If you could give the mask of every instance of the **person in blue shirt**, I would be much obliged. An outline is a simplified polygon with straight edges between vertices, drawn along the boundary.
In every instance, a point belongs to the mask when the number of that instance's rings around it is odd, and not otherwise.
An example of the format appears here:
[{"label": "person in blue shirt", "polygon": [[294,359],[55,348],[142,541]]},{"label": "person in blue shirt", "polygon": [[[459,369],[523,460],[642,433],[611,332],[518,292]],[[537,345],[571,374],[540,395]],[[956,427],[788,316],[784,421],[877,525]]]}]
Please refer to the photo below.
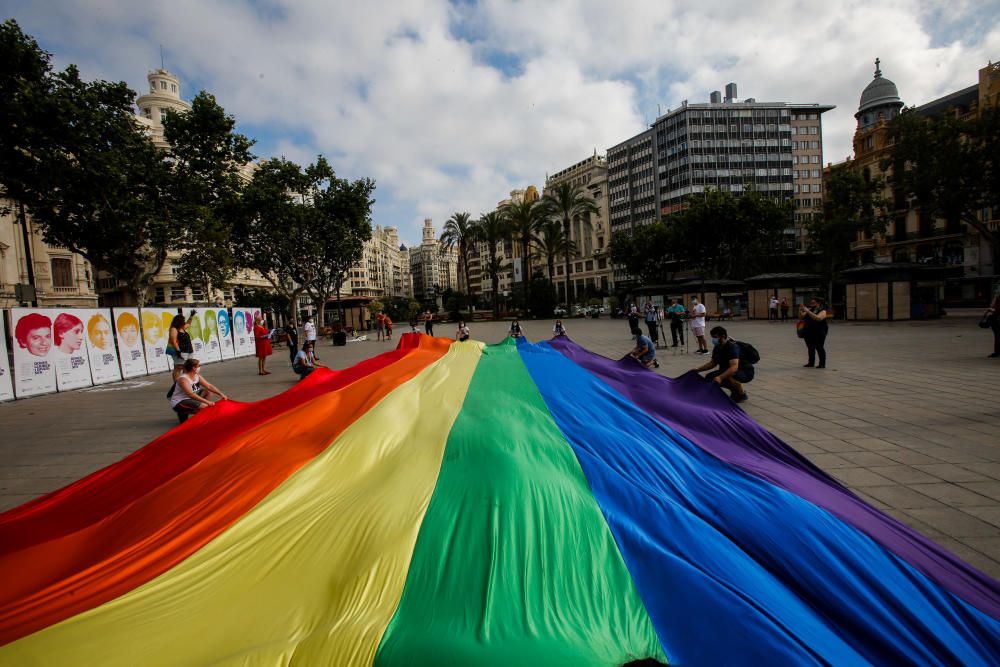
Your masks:
[{"label": "person in blue shirt", "polygon": [[327,367],[318,363],[313,355],[313,342],[307,341],[295,357],[293,361],[293,370],[303,379],[319,367]]},{"label": "person in blue shirt", "polygon": [[632,357],[643,364],[646,368],[659,367],[656,357],[655,346],[652,340],[647,335],[639,334],[636,338],[636,347],[628,354]]},{"label": "person in blue shirt", "polygon": [[679,302],[677,298],[671,298],[671,304],[666,311],[670,322],[670,328],[672,339],[672,347],[678,347],[678,345],[684,345],[683,321],[686,310]]}]

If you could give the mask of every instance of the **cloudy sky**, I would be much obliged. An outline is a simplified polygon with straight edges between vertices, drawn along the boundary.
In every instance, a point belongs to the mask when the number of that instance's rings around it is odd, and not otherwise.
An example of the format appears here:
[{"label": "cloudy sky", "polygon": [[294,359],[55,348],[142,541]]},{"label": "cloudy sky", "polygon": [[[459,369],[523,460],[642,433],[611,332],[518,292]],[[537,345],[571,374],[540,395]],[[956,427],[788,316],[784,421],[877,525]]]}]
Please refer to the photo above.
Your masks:
[{"label": "cloudy sky", "polygon": [[185,99],[206,88],[238,119],[241,131],[257,139],[256,154],[308,162],[319,152],[329,157],[341,176],[371,176],[377,181],[375,223],[399,226],[404,241],[418,241],[423,218],[432,217],[438,226],[455,211],[487,212],[513,188],[543,184],[546,175],[629,138],[680,101],[706,102],[710,92],[736,81],[741,100],[832,103],[838,108],[824,116],[825,160],[838,161],[849,155],[859,93],[872,78],[874,58],[881,57],[884,75],[896,83],[906,104],[919,104],[976,82],[978,68],[1000,57],[1000,0],[881,0],[877,2],[788,0],[697,3],[668,0],[520,0],[448,1],[442,0],[178,0],[138,3],[133,0],[0,0],[0,8],[53,54],[58,66],[76,62],[86,77],[125,80],[137,91],[146,90],[146,71],[159,65],[161,43],[167,68],[182,78]]}]

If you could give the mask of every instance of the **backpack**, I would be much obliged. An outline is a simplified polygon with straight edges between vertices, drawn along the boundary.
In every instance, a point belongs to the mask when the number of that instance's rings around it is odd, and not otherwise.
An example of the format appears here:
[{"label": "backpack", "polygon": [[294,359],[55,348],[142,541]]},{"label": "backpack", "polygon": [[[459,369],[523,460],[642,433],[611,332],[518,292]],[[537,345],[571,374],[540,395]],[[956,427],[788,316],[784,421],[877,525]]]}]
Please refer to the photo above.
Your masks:
[{"label": "backpack", "polygon": [[760,354],[754,346],[748,343],[739,341],[735,341],[740,349],[740,360],[752,364],[757,364],[760,360]]}]

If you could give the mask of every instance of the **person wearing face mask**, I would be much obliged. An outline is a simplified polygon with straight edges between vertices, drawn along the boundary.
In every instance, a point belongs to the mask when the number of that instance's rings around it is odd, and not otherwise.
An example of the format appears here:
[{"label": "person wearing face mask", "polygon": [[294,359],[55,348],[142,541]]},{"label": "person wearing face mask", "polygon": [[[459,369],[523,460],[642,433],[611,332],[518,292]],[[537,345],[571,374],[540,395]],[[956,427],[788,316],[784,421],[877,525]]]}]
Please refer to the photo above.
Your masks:
[{"label": "person wearing face mask", "polygon": [[707,363],[693,370],[700,373],[718,367],[717,369],[707,374],[704,378],[730,390],[732,400],[738,404],[748,399],[748,395],[743,386],[754,379],[754,366],[746,359],[741,359],[741,351],[740,346],[736,341],[729,338],[726,329],[720,326],[715,326],[710,332],[713,345],[711,360]]},{"label": "person wearing face mask", "polygon": [[706,316],[706,309],[696,296],[691,299],[692,332],[698,343],[698,349],[696,353],[701,354],[710,354],[705,336]]}]

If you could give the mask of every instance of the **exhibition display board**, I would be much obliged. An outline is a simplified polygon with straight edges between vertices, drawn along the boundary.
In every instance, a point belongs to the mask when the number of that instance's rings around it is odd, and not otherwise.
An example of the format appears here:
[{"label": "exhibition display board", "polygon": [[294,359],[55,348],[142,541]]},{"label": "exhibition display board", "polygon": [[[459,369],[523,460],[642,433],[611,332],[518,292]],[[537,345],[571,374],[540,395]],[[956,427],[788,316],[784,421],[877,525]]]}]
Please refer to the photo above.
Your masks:
[{"label": "exhibition display board", "polygon": [[218,324],[218,332],[220,344],[221,355],[223,360],[232,359],[236,357],[234,345],[232,321],[230,314],[226,309],[222,308],[217,311],[216,317]]},{"label": "exhibition display board", "polygon": [[[200,338],[202,345],[199,357],[199,351],[197,345],[195,347],[196,351],[195,356],[203,363],[210,363],[222,360],[221,347],[219,340],[217,313],[215,308],[198,308],[195,315],[200,319]],[[195,336],[192,331],[192,340],[194,340]],[[193,331],[193,326],[188,330]]]},{"label": "exhibition display board", "polygon": [[14,386],[16,397],[21,398],[47,393],[55,392],[57,388],[54,359],[52,351],[52,318],[49,312],[36,309],[15,308],[11,310],[12,341],[14,365]]},{"label": "exhibition display board", "polygon": [[11,370],[9,366],[7,349],[6,344],[6,335],[4,319],[1,311],[0,314],[0,401],[5,401],[12,400],[14,396],[11,374]]},{"label": "exhibition display board", "polygon": [[110,309],[104,309],[77,309],[72,311],[86,322],[87,344],[92,378],[95,385],[122,380],[122,375],[111,322],[112,318]]},{"label": "exhibition display board", "polygon": [[146,375],[148,373],[143,346],[143,340],[140,334],[139,308],[114,308],[113,312],[122,376],[128,378]]},{"label": "exhibition display board", "polygon": [[177,309],[161,308],[143,308],[141,312],[142,333],[144,345],[147,370],[150,374],[172,370],[173,363],[166,353],[166,349],[170,324],[174,316],[178,314]]}]

